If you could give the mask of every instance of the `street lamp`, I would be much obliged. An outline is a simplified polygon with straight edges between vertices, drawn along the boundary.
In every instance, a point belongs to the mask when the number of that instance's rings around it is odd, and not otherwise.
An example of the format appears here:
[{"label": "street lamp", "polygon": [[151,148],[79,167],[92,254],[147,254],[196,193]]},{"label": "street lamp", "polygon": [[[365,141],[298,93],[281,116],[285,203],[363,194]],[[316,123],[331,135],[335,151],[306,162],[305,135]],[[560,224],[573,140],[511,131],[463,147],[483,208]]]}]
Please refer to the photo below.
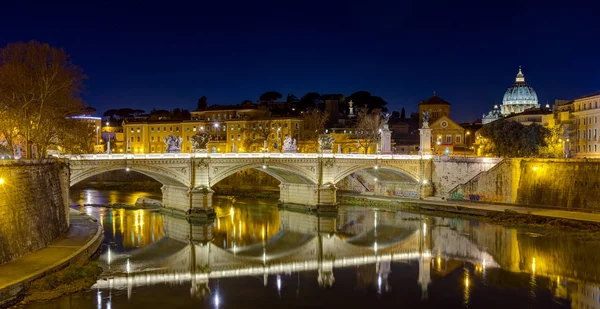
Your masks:
[{"label": "street lamp", "polygon": [[96,126],[96,138],[97,136],[96,145],[96,153],[99,145],[99,132],[100,126]]}]

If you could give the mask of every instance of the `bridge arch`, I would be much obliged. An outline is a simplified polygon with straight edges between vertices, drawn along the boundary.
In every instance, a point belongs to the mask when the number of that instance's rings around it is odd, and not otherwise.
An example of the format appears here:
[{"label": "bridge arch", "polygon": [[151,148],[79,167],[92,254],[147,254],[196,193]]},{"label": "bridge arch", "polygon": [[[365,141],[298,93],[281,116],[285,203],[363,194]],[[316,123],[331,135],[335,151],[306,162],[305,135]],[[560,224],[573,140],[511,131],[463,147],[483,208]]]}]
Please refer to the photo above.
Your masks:
[{"label": "bridge arch", "polygon": [[118,170],[122,170],[138,172],[151,178],[165,185],[180,186],[188,187],[190,184],[189,176],[187,176],[185,170],[182,172],[177,172],[172,169],[155,164],[147,164],[135,162],[117,161],[108,161],[98,165],[97,161],[93,164],[87,164],[75,161],[70,164],[71,173],[70,180],[70,187],[86,179],[103,173]]},{"label": "bridge arch", "polygon": [[224,179],[238,172],[249,169],[254,169],[265,173],[277,179],[282,183],[316,184],[317,180],[315,179],[314,174],[304,170],[302,168],[276,162],[271,162],[265,163],[255,162],[253,163],[247,163],[231,166],[219,171],[210,178],[210,186],[215,185]]},{"label": "bridge arch", "polygon": [[395,164],[374,162],[360,164],[347,166],[343,168],[339,169],[334,178],[333,184],[336,184],[345,178],[349,176],[354,173],[364,170],[387,170],[392,171],[414,183],[419,183],[420,179],[419,174],[419,166],[413,163],[411,164]]}]

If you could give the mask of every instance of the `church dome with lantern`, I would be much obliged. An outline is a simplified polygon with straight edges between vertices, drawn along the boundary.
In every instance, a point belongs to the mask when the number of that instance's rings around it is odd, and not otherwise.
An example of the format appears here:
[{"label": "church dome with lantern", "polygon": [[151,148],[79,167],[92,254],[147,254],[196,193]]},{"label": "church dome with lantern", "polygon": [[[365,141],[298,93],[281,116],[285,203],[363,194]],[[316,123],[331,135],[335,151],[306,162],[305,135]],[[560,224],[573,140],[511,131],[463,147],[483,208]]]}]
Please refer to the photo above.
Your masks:
[{"label": "church dome with lantern", "polygon": [[505,116],[514,113],[520,113],[529,108],[539,108],[537,95],[534,89],[526,83],[520,66],[514,83],[506,90],[503,99],[503,103],[501,107],[501,114]]}]

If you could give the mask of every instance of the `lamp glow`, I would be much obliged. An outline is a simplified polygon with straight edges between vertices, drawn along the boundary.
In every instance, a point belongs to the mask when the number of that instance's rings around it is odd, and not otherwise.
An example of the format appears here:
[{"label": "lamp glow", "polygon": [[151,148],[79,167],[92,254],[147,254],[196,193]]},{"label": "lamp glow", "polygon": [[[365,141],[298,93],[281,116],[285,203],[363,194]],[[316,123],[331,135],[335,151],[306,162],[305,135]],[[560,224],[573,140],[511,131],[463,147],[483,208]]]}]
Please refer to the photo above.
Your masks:
[{"label": "lamp glow", "polygon": [[0,185],[3,185],[5,182],[4,178],[0,178]]}]

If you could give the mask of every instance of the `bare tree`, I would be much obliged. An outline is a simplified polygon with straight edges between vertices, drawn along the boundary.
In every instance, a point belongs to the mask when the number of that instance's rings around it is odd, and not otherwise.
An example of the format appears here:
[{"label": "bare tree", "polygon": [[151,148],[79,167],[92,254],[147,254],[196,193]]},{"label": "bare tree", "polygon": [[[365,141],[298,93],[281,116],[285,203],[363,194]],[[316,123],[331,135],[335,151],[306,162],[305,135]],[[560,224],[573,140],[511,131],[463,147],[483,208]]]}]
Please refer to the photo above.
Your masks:
[{"label": "bare tree", "polygon": [[68,117],[82,113],[85,107],[80,95],[83,89],[83,82],[86,78],[79,67],[73,65],[64,50],[51,47],[47,44],[32,41],[27,43],[12,43],[0,50],[0,106],[4,107],[8,117],[18,119],[17,130],[18,134],[23,137],[26,147],[26,156],[31,159],[34,146],[38,157],[43,157],[48,147],[60,141],[61,127],[68,127],[73,124],[68,121]]},{"label": "bare tree", "polygon": [[376,144],[379,140],[380,134],[380,130],[383,126],[383,121],[381,116],[381,112],[378,108],[370,112],[366,107],[364,108],[359,108],[357,112],[357,123],[356,132],[359,145],[358,146],[358,150],[363,149],[365,154],[368,153],[369,148]]},{"label": "bare tree", "polygon": [[329,113],[321,111],[317,109],[313,109],[303,113],[303,125],[304,123],[303,134],[304,140],[314,145],[316,150],[318,147],[318,139],[319,135],[325,133],[326,124],[329,119]]}]

